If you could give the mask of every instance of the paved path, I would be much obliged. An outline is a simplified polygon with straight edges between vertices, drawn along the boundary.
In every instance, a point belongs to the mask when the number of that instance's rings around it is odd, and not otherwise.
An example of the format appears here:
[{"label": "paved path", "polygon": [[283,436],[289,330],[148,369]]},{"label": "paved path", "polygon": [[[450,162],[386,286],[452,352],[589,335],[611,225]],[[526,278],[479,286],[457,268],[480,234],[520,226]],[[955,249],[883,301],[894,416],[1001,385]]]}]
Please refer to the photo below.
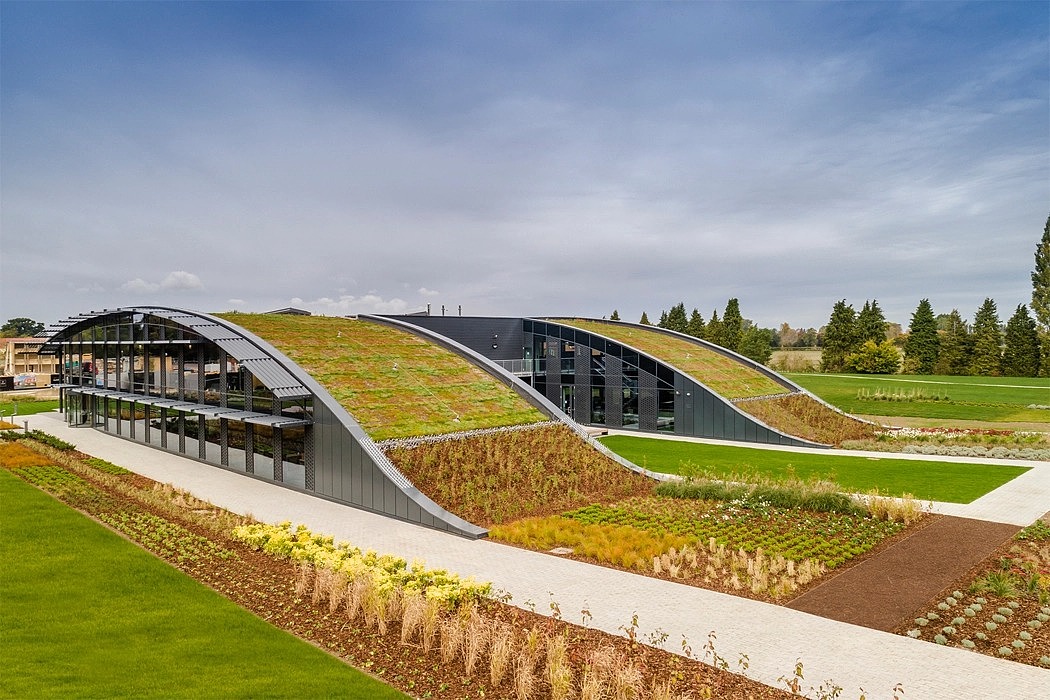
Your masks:
[{"label": "paved path", "polygon": [[[714,631],[716,652],[734,667],[743,653],[749,657],[748,675],[770,685],[783,687],[778,678],[791,675],[797,659],[803,663],[806,690],[829,679],[843,688],[842,698],[858,698],[862,688],[868,699],[893,697],[892,688],[900,682],[908,700],[978,698],[1045,700],[1050,682],[1050,671],[822,618],[790,609],[515,548],[484,540],[471,541],[337,504],[85,428],[68,428],[57,413],[29,416],[29,424],[75,444],[78,448],[154,479],[179,486],[219,506],[269,522],[289,520],[365,548],[425,560],[427,564],[493,582],[494,586],[511,594],[514,604],[546,613],[551,599],[557,602],[565,619],[579,623],[581,610],[588,609],[594,617],[588,624],[617,635],[637,612],[642,640],[666,632],[668,650],[679,650],[683,635],[698,652]],[[1050,469],[1040,469],[1047,479]]]},{"label": "paved path", "polygon": [[987,557],[1018,532],[1019,526],[951,516],[943,516],[894,545],[829,579],[788,603],[787,607],[874,629],[891,631],[907,616],[922,606]]}]

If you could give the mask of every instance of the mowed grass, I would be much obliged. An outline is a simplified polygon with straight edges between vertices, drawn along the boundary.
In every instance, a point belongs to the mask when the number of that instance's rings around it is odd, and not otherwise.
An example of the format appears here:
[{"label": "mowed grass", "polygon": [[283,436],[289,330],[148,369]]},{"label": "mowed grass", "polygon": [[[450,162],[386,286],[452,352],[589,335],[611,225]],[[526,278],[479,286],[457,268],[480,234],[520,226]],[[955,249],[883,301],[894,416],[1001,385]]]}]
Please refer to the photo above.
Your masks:
[{"label": "mowed grass", "polygon": [[25,416],[50,411],[57,410],[60,402],[56,399],[36,400],[38,399],[24,399],[4,398],[0,403],[0,417],[10,420],[17,420],[19,416]]},{"label": "mowed grass", "polygon": [[108,530],[0,468],[0,502],[4,503],[0,523],[0,596],[4,610],[0,620],[0,696],[14,698],[106,698],[110,697],[167,698],[293,698],[316,697],[403,698],[401,693],[357,671],[337,659],[259,619]]},{"label": "mowed grass", "polygon": [[[800,373],[787,375],[790,379],[844,411],[854,414],[1000,422],[1046,422],[1050,431],[1050,410],[1027,408],[1031,405],[1050,405],[1050,378],[932,376],[902,375],[851,375]],[[947,400],[866,400],[859,395],[863,389],[870,393],[896,394],[904,398],[924,394],[929,397],[947,396]]]},{"label": "mowed grass", "polygon": [[1028,468],[1003,465],[989,465],[822,454],[816,451],[803,453],[616,435],[601,438],[601,442],[616,453],[638,465],[657,472],[673,474],[687,474],[699,467],[720,476],[750,473],[781,477],[793,474],[803,479],[823,478],[836,482],[847,492],[866,493],[874,489],[887,496],[910,494],[919,499],[958,503],[969,503],[1025,472]]}]

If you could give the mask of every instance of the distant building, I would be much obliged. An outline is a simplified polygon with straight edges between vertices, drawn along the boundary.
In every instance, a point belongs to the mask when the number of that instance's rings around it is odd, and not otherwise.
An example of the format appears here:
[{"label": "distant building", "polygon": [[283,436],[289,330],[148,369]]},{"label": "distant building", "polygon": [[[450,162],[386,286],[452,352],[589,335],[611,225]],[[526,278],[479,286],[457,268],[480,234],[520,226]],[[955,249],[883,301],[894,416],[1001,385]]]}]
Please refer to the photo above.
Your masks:
[{"label": "distant building", "polygon": [[39,351],[45,340],[41,338],[0,338],[0,373],[4,376],[15,377],[15,387],[44,386],[49,384],[51,375],[58,372],[58,359],[52,355],[40,355]]},{"label": "distant building", "polygon": [[308,316],[313,315],[309,311],[287,306],[286,308],[264,312],[267,314],[280,314],[291,315]]}]

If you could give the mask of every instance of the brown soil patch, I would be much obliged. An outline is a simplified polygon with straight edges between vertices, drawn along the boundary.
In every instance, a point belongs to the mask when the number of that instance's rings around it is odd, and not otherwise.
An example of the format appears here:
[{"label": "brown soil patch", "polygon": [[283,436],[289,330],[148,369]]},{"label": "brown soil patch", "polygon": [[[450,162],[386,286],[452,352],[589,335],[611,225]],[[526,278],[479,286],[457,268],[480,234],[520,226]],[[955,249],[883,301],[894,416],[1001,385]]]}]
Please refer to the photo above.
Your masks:
[{"label": "brown soil patch", "polygon": [[828,618],[885,631],[893,631],[901,620],[957,580],[978,563],[986,559],[1020,530],[1018,526],[940,515],[902,541],[792,600],[787,607]]}]

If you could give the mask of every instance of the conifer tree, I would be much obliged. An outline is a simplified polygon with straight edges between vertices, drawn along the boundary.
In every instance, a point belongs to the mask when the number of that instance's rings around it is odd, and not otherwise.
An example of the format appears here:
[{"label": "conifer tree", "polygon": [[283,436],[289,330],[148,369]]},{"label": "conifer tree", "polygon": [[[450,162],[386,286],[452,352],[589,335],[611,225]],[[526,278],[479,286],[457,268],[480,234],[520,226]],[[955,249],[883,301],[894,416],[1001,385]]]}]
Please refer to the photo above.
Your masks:
[{"label": "conifer tree", "polygon": [[886,340],[886,332],[887,322],[882,310],[878,305],[877,300],[872,300],[869,304],[867,300],[856,319],[856,343],[863,344],[866,340],[871,340],[877,345]]},{"label": "conifer tree", "polygon": [[643,325],[652,325],[648,318],[647,313],[643,310],[639,323]]},{"label": "conifer tree", "polygon": [[666,324],[664,327],[677,332],[686,333],[688,329],[688,320],[686,314],[684,303],[680,302],[668,312]]},{"label": "conifer tree", "polygon": [[668,328],[668,314],[666,311],[662,311],[659,319],[656,325],[661,328]]},{"label": "conifer tree", "polygon": [[1031,275],[1033,289],[1032,293],[1031,308],[1036,320],[1041,348],[1041,374],[1050,378],[1050,215],[1048,217],[1041,240],[1037,246],[1035,256],[1035,268]]},{"label": "conifer tree", "polygon": [[1005,330],[1005,343],[1001,363],[1001,372],[1003,376],[1034,377],[1038,375],[1040,366],[1039,340],[1035,321],[1029,314],[1027,307],[1021,303],[1007,323]]},{"label": "conifer tree", "polygon": [[1035,259],[1035,268],[1031,274],[1033,288],[1032,295],[1032,311],[1041,330],[1050,331],[1050,217],[1048,217],[1040,243],[1036,246]]},{"label": "conifer tree", "polygon": [[846,357],[857,347],[855,330],[856,313],[852,305],[847,305],[844,298],[834,305],[829,321],[825,329],[823,347],[820,367],[822,372],[840,372],[844,370]]},{"label": "conifer tree", "polygon": [[976,313],[972,331],[973,345],[973,351],[970,367],[970,373],[979,376],[997,376],[1001,367],[1001,324],[995,303],[992,299],[986,298]]},{"label": "conifer tree", "polygon": [[706,326],[704,339],[717,345],[722,345],[722,324],[718,317],[717,310],[713,310],[712,315]]},{"label": "conifer tree", "polygon": [[728,302],[722,318],[722,340],[721,345],[730,350],[737,351],[740,346],[741,336],[743,332],[743,319],[740,312],[739,306],[739,302],[737,298],[731,298]]},{"label": "conifer tree", "polygon": [[614,309],[611,316],[610,315],[610,320],[617,321],[621,320],[619,315],[618,310]]},{"label": "conifer tree", "polygon": [[922,299],[912,317],[904,347],[905,357],[904,372],[910,374],[932,374],[938,358],[939,350],[939,340],[937,332],[937,322],[931,305],[928,299]]},{"label": "conifer tree", "polygon": [[956,308],[950,313],[944,317],[944,329],[940,335],[940,350],[934,372],[943,375],[965,375],[969,373],[972,356],[972,338],[967,324]]},{"label": "conifer tree", "polygon": [[769,329],[760,328],[752,324],[747,324],[747,327],[741,334],[737,352],[761,364],[767,363],[772,355],[773,331]]},{"label": "conifer tree", "polygon": [[688,334],[697,338],[704,338],[705,324],[703,318],[696,308],[694,308],[690,317],[687,329]]}]

